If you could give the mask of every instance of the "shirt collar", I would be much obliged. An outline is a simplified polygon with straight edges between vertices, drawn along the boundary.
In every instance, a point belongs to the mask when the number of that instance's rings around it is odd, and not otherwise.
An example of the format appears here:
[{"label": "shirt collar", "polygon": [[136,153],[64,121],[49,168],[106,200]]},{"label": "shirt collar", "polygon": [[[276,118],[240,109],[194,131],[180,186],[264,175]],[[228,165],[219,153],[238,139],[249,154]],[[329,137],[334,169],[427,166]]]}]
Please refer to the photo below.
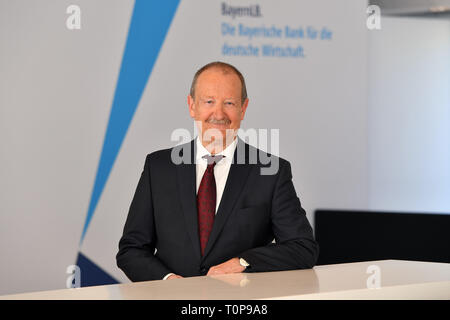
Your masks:
[{"label": "shirt collar", "polygon": [[[221,152],[215,155],[223,155],[225,160],[228,161],[232,161],[237,144],[237,137],[235,137],[235,138],[231,144],[225,149]],[[200,161],[206,161],[206,159],[202,159],[203,156],[207,155],[211,155],[207,149],[205,148],[201,142],[199,137],[197,135],[196,142],[196,159],[197,163]]]}]

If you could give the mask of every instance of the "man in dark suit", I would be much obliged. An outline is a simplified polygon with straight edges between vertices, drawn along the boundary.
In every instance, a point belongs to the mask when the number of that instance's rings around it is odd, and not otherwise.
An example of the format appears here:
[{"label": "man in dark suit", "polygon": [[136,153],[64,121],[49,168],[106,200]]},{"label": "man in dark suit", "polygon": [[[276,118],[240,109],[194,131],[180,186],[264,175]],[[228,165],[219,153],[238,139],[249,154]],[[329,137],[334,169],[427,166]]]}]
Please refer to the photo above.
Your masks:
[{"label": "man in dark suit", "polygon": [[190,276],[245,272],[257,272],[312,268],[316,262],[318,254],[318,246],[313,237],[312,230],[293,185],[290,163],[285,160],[265,153],[245,143],[236,135],[246,112],[248,101],[244,78],[234,66],[220,62],[213,62],[201,68],[194,77],[188,101],[190,115],[196,121],[199,131],[198,137],[189,143],[169,149],[158,151],[148,155],[128,215],[117,256],[117,264],[132,281],[171,279]]}]

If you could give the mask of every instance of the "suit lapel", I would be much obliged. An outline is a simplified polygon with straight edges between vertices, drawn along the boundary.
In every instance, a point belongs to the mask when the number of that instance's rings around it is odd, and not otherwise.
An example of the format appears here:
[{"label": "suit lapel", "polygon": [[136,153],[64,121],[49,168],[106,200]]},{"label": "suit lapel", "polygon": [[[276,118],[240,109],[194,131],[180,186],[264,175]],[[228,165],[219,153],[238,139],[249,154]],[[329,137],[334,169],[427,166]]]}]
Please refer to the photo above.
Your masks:
[{"label": "suit lapel", "polygon": [[[190,148],[191,155],[191,159],[190,163],[182,163],[176,166],[177,168],[177,173],[180,196],[183,212],[188,232],[198,259],[200,259],[201,255],[199,239],[198,224],[196,197],[196,183],[195,146],[195,139],[189,144],[184,146]],[[184,148],[180,150],[183,152]]]},{"label": "suit lapel", "polygon": [[222,197],[214,222],[212,230],[208,240],[203,259],[208,255],[224,226],[226,221],[233,210],[236,202],[242,192],[242,190],[247,180],[248,175],[251,169],[248,159],[248,145],[238,138],[238,143],[244,143],[245,147],[245,161],[243,164],[239,164],[237,160],[237,151],[240,149],[237,147],[234,154],[234,159],[231,165]]}]

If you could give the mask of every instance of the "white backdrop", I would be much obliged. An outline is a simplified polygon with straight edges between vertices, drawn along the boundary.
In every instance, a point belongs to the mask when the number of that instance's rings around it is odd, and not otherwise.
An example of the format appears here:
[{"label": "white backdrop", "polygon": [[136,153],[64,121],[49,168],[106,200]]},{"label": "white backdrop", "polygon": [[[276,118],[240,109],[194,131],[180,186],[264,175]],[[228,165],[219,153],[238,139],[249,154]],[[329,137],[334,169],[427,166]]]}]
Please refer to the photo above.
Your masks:
[{"label": "white backdrop", "polygon": [[450,213],[450,21],[437,19],[385,17],[382,22],[382,29],[378,32],[370,33],[369,52],[369,193],[369,207],[374,210],[388,210],[418,212],[439,212]]},{"label": "white backdrop", "polygon": [[[66,284],[66,267],[75,263],[79,250],[118,281],[129,281],[115,265],[115,254],[130,203],[147,154],[158,149],[173,146],[170,136],[174,129],[186,128],[193,132],[193,123],[188,114],[186,99],[193,74],[199,67],[215,59],[233,63],[246,77],[250,101],[243,128],[280,129],[280,156],[291,161],[295,186],[311,223],[315,208],[339,208],[366,209],[368,205],[367,53],[366,2],[358,0],[346,1],[225,1],[231,6],[259,5],[261,17],[222,16],[222,1],[180,1],[145,88],[102,193],[83,242],[79,245],[97,172],[119,74],[134,2],[121,0],[83,1],[42,0],[38,1],[0,1],[0,103],[0,126],[1,174],[0,187],[1,239],[0,294],[64,288]],[[253,38],[221,35],[222,22],[237,26],[302,29],[306,32],[303,38]],[[221,53],[224,44],[260,47],[267,44],[282,47],[302,48],[303,57],[226,56]],[[76,3],[81,9],[81,30],[66,29],[66,7]],[[307,28],[318,30],[317,39],[308,37]]]}]

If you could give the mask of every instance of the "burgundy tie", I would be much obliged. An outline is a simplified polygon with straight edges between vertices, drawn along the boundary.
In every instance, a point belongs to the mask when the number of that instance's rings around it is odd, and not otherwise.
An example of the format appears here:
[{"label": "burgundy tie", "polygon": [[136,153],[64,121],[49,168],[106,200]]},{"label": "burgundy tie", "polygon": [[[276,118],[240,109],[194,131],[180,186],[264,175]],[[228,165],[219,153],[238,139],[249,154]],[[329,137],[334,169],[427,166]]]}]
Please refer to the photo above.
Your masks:
[{"label": "burgundy tie", "polygon": [[197,197],[198,220],[199,230],[199,235],[202,255],[203,255],[212,229],[215,216],[216,202],[216,186],[214,174],[214,168],[217,162],[219,162],[223,157],[222,155],[214,156],[206,156],[202,157],[208,160],[207,168],[203,176],[198,190]]}]

